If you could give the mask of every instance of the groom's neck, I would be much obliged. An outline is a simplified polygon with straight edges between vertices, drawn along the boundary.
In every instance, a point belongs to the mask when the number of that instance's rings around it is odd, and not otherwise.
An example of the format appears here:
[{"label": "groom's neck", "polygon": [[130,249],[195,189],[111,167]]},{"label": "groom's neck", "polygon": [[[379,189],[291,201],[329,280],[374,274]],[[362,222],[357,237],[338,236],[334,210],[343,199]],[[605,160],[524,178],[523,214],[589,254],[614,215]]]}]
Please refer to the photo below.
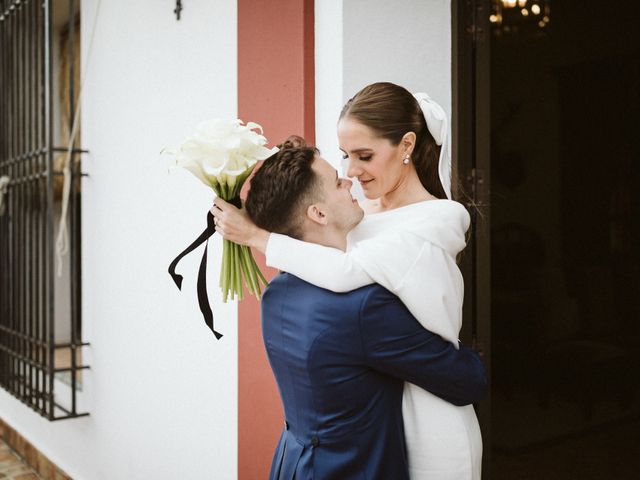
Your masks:
[{"label": "groom's neck", "polygon": [[304,241],[338,249],[346,252],[347,242],[347,232],[327,231],[326,227],[319,230],[305,232],[302,238]]}]

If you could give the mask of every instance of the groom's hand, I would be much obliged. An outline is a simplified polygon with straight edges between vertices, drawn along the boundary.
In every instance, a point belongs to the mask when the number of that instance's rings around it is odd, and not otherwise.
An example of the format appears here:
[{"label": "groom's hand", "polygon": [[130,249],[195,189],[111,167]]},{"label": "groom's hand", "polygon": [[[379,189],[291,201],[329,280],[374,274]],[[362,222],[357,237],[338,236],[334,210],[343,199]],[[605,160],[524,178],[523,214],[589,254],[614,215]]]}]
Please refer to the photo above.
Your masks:
[{"label": "groom's hand", "polygon": [[238,244],[255,248],[264,253],[265,253],[270,233],[256,226],[249,217],[245,209],[240,209],[220,198],[216,198],[213,206],[210,211],[213,215],[215,219],[216,231],[220,233],[224,239],[231,241]]}]

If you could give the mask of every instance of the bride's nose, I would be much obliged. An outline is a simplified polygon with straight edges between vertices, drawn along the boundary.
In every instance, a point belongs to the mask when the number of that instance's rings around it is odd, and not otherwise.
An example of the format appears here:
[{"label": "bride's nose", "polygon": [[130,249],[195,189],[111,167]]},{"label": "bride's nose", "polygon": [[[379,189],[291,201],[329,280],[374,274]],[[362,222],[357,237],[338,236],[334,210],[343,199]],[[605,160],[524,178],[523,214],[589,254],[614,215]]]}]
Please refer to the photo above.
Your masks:
[{"label": "bride's nose", "polygon": [[357,166],[357,162],[349,158],[348,161],[347,172],[347,176],[352,178],[357,177],[362,173],[362,170]]}]

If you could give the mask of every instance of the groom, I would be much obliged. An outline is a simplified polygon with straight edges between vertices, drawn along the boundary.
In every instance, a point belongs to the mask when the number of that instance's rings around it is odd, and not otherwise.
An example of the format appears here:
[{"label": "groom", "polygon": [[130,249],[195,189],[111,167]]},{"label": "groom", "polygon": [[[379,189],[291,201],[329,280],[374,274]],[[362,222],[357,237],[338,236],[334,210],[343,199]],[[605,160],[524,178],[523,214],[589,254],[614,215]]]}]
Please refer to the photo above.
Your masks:
[{"label": "groom", "polygon": [[[401,406],[404,381],[411,382],[456,405],[465,405],[477,401],[485,391],[487,382],[482,362],[475,353],[463,346],[458,351],[448,342],[424,329],[411,315],[398,298],[377,284],[340,294],[319,288],[287,273],[281,273],[271,281],[262,298],[262,326],[265,345],[284,405],[285,426],[275,453],[270,474],[270,479],[408,479]],[[363,212],[348,192],[352,182],[340,178],[330,164],[320,157],[316,149],[286,145],[265,162],[253,178],[246,203],[247,212],[256,225],[268,231],[285,234],[310,242],[345,250],[347,233],[363,218]]]}]

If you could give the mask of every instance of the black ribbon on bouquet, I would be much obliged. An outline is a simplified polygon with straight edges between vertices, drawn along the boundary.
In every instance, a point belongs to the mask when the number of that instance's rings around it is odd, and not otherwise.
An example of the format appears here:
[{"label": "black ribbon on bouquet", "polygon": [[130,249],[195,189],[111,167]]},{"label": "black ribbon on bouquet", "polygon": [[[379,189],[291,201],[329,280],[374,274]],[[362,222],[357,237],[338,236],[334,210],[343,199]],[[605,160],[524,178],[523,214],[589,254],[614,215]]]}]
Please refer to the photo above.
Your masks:
[{"label": "black ribbon on bouquet", "polygon": [[[197,293],[199,306],[204,318],[206,324],[216,337],[219,340],[223,335],[214,329],[214,325],[213,314],[208,297],[206,283],[207,256],[208,250],[208,240],[216,231],[214,215],[209,211],[206,218],[207,226],[205,230],[184,250],[171,262],[168,271],[180,291],[181,288],[183,276],[175,272],[178,263],[181,259],[201,245],[202,243],[206,243],[199,269],[197,283]],[[227,201],[238,208],[242,208],[241,199],[238,197]]]}]

